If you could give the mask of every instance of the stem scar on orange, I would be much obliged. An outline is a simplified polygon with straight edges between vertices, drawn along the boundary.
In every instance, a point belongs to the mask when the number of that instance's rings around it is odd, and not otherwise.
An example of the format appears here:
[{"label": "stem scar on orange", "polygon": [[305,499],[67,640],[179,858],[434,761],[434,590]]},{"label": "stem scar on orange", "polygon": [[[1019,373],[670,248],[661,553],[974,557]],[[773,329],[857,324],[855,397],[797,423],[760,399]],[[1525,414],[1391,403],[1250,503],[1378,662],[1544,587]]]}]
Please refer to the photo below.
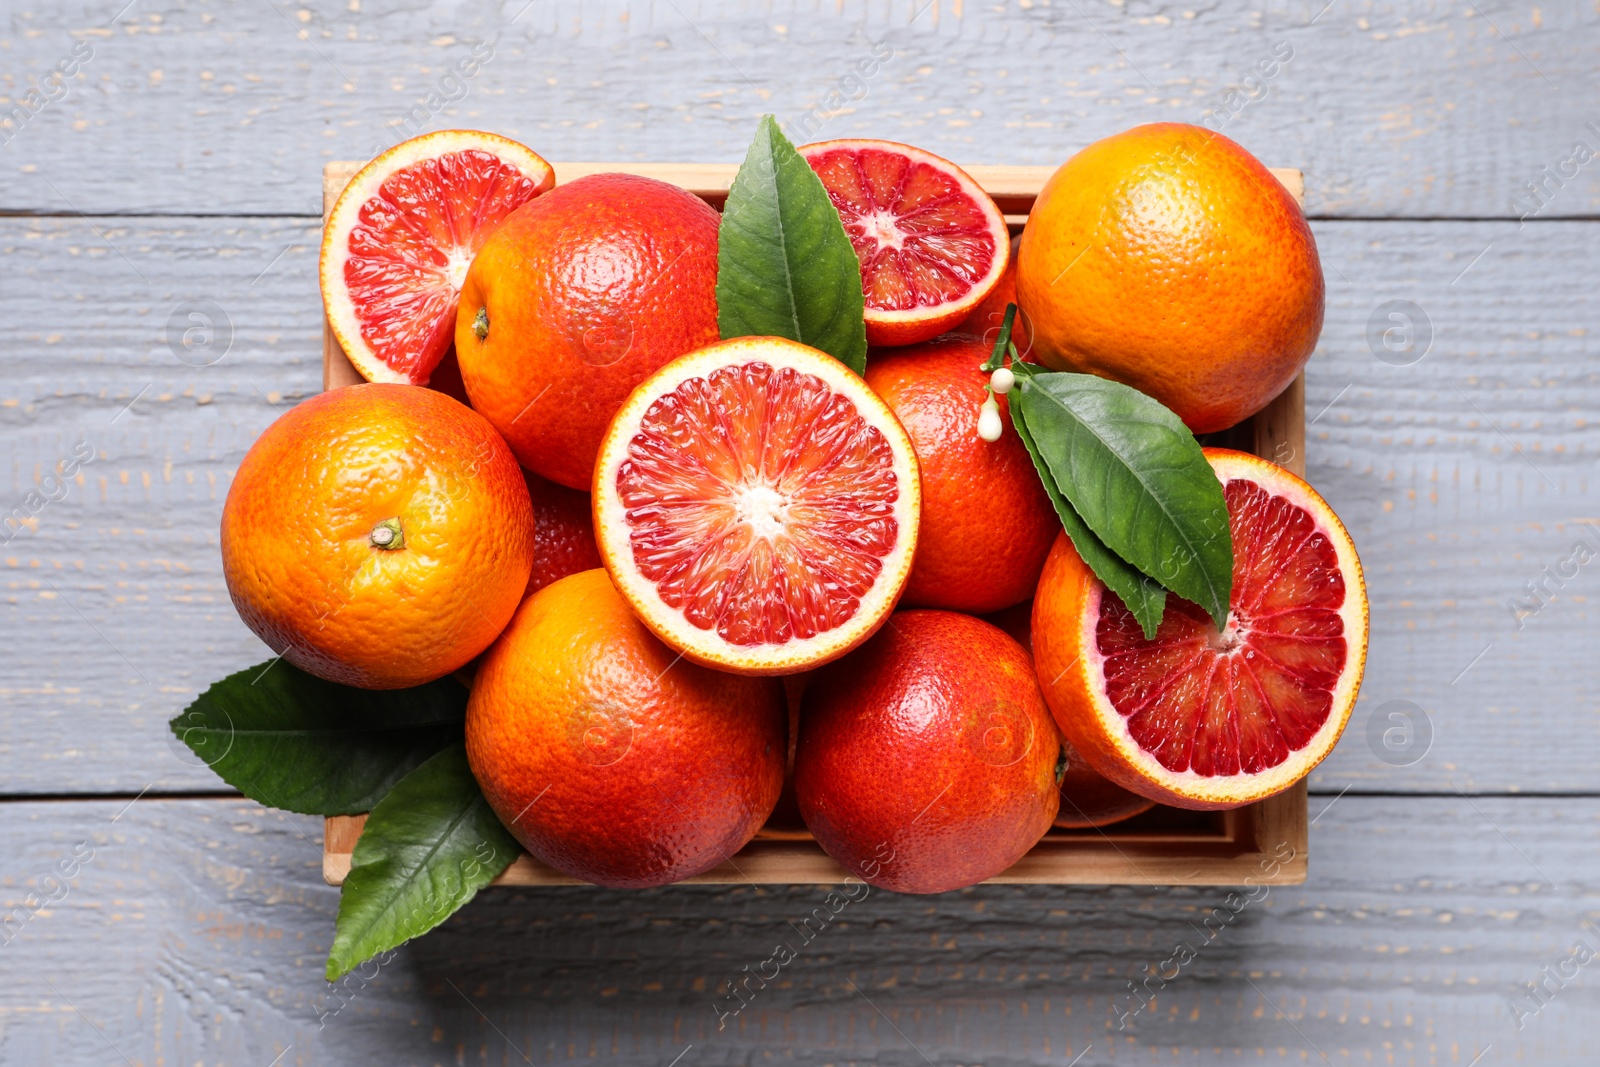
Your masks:
[{"label": "stem scar on orange", "polygon": [[555,175],[546,161],[520,144],[497,135],[473,130],[439,130],[412,138],[375,157],[352,178],[335,203],[325,226],[318,271],[328,324],[354,367],[369,381],[425,385],[450,348],[454,335],[459,290],[471,260],[496,226],[516,208],[554,187]]},{"label": "stem scar on orange", "polygon": [[293,665],[330,681],[377,690],[417,686],[459,669],[485,649],[511,618],[527,582],[534,556],[534,519],[524,478],[505,443],[483,417],[438,391],[397,384],[362,384],[319,394],[278,418],[250,448],[232,482],[222,515],[221,546],[226,583],[239,614],[252,631]]}]

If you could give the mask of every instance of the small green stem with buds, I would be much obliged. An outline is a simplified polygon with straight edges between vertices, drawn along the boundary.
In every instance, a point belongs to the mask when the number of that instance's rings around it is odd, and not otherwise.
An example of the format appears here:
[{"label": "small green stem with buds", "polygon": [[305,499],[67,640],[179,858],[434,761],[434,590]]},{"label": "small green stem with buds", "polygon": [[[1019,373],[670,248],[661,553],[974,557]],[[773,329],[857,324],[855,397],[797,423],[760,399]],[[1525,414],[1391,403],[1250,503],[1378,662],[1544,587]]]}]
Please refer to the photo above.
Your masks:
[{"label": "small green stem with buds", "polygon": [[[979,367],[991,375],[985,385],[987,396],[980,409],[978,428],[980,438],[989,442],[997,441],[1004,431],[995,395],[1009,393],[1019,379],[1024,383],[1036,372],[1022,361],[1011,338],[1018,309],[1016,303],[1008,303],[999,335],[990,358]],[[1009,368],[1005,361],[1009,354],[1010,362]]]}]

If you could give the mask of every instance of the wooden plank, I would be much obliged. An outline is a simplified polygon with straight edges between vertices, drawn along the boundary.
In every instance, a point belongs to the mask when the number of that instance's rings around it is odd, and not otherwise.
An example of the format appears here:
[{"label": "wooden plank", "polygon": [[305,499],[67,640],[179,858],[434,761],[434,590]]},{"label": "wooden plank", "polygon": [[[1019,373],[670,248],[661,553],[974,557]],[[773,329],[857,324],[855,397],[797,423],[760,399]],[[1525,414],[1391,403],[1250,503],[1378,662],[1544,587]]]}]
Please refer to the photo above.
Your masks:
[{"label": "wooden plank", "polygon": [[[1600,572],[1587,566],[1519,630],[1506,602],[1567,556],[1583,518],[1600,517],[1600,487],[1590,471],[1600,448],[1600,383],[1593,371],[1594,277],[1600,274],[1600,223],[1314,223],[1329,282],[1326,327],[1306,375],[1307,475],[1349,524],[1367,569],[1374,631],[1363,697],[1344,739],[1311,780],[1311,792],[1594,792],[1592,724],[1600,703],[1600,661],[1588,653]],[[320,389],[321,356],[315,219],[0,218],[0,248],[11,284],[0,288],[0,511],[10,512],[79,438],[93,441],[97,456],[70,491],[0,551],[0,701],[0,789],[10,794],[217,789],[208,769],[181,762],[167,746],[163,723],[210,681],[271,655],[238,621],[221,580],[215,531],[230,477],[251,441],[289,404]],[[230,316],[234,341],[225,358],[207,367],[181,363],[166,345],[165,324],[182,303],[213,300]],[[1374,357],[1366,332],[1376,310],[1391,299],[1416,302],[1431,322],[1431,348],[1417,364],[1396,367]],[[1432,720],[1431,751],[1410,767],[1381,762],[1366,741],[1371,718],[1389,700],[1414,701]]]},{"label": "wooden plank", "polygon": [[[556,171],[557,185],[595,174],[617,172],[636,174],[679,185],[720,208],[738,170],[738,163],[643,163],[623,161],[557,161],[550,164]],[[1025,217],[1040,189],[1056,168],[1052,166],[1022,166],[971,164],[963,167],[989,194],[1004,212]],[[324,213],[364,163],[353,159],[326,163],[322,169]],[[1296,168],[1269,168],[1298,202],[1303,202],[1305,190],[1304,174]]]},{"label": "wooden plank", "polygon": [[[984,884],[1100,885],[1236,885],[1251,874],[1264,884],[1301,884],[1307,871],[1307,798],[1303,782],[1282,795],[1238,811],[1214,814],[1211,826],[1160,828],[1160,816],[1098,830],[1049,832],[1025,857]],[[827,885],[845,882],[849,874],[816,846],[809,832],[763,830],[737,854],[707,872],[684,880],[682,884]],[[342,885],[350,870],[352,853],[367,816],[328,816],[324,827],[323,877],[331,885]],[[577,885],[582,883],[523,853],[493,884],[511,886]],[[1270,876],[1259,873],[1269,858],[1277,858]]]},{"label": "wooden plank", "polygon": [[[1593,90],[1598,16],[1590,4],[1485,9],[1438,0],[1338,5],[1278,0],[1250,7],[1202,7],[1166,0],[1139,5],[838,3],[657,4],[643,0],[547,0],[532,7],[405,4],[383,0],[288,8],[246,3],[218,18],[204,0],[170,0],[157,11],[141,5],[108,27],[102,14],[44,11],[6,32],[6,110],[79,39],[96,50],[66,96],[7,134],[9,167],[0,209],[23,212],[317,214],[316,195],[303,180],[329,159],[365,158],[411,131],[465,125],[505,132],[552,159],[740,160],[760,113],[775,112],[800,140],[867,135],[913,142],[952,159],[1053,166],[1090,141],[1147,121],[1209,121],[1265,159],[1297,160],[1314,176],[1309,207],[1314,216],[1515,217],[1510,198],[1566,158],[1591,117],[1573,103]],[[1589,216],[1600,206],[1600,172],[1586,166],[1553,191],[1539,217]],[[445,81],[449,70],[491,39],[494,55],[470,79]],[[864,61],[874,73],[859,85],[852,76]]]},{"label": "wooden plank", "polygon": [[[111,800],[7,804],[0,822],[0,914],[10,914],[80,842],[95,851],[59,902],[18,923],[4,953],[0,1024],[6,1065],[122,1064],[159,1064],[210,1064],[283,1065],[599,1062],[644,1067],[694,1063],[923,1064],[1086,1064],[1369,1064],[1428,1067],[1495,1064],[1588,1067],[1600,1032],[1600,987],[1584,967],[1519,1029],[1507,1000],[1565,960],[1599,916],[1589,890],[1600,877],[1600,800],[1549,798],[1400,798],[1343,796],[1311,828],[1311,875],[1305,886],[1253,888],[1248,904],[1219,888],[988,886],[926,898],[874,892],[842,906],[821,887],[682,886],[643,893],[576,887],[486,891],[448,922],[336,991],[321,980],[338,894],[321,883],[315,819],[279,815],[243,801]],[[798,955],[735,1016],[728,988],[788,943]],[[1129,986],[1170,960],[1180,943],[1196,949],[1149,1005],[1132,1016]]]}]

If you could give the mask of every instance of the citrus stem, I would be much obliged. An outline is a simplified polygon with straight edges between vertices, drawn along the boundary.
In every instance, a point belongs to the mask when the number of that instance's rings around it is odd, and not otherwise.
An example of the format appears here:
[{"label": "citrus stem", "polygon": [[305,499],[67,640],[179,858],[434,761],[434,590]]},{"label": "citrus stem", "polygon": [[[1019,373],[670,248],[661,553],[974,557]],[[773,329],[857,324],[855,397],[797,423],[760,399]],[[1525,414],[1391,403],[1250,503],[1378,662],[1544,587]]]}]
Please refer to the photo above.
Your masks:
[{"label": "citrus stem", "polygon": [[369,537],[370,544],[374,547],[386,551],[391,551],[403,548],[405,539],[401,525],[397,518],[391,518],[378,523],[373,529]]},{"label": "citrus stem", "polygon": [[471,327],[474,334],[480,341],[486,340],[489,330],[489,322],[486,307],[479,307]]},{"label": "citrus stem", "polygon": [[982,370],[991,372],[1004,364],[1005,357],[1011,348],[1011,337],[1018,308],[1015,303],[1008,303],[1004,315],[1002,325],[990,358],[981,366]]}]

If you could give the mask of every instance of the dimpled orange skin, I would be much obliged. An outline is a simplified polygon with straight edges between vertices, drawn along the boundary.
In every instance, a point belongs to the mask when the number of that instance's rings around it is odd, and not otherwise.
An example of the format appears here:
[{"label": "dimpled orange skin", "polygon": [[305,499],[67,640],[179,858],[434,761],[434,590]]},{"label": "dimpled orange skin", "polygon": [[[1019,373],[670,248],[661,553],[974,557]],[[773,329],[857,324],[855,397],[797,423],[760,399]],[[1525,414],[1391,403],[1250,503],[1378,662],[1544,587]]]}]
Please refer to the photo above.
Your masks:
[{"label": "dimpled orange skin", "polygon": [[[602,174],[581,178],[540,196],[511,214],[474,258],[461,291],[454,346],[470,401],[506,438],[521,464],[543,477],[575,489],[588,490],[601,440],[613,415],[636,385],[671,359],[719,339],[716,299],[718,212],[680,187],[633,175]],[[474,331],[480,309],[486,311],[488,328],[483,340]]]},{"label": "dimpled orange skin", "polygon": [[559,485],[524,471],[536,521],[535,552],[534,562],[524,594],[525,598],[557,580],[572,574],[603,566],[594,535],[590,494]]},{"label": "dimpled orange skin", "polygon": [[1017,266],[1018,301],[1028,314],[1035,359],[1055,369],[1092,373],[1131,385],[1165,403],[1196,433],[1222,430],[1259,411],[1294,379],[1314,349],[1324,317],[1324,282],[1313,235],[1294,199],[1263,165],[1235,142],[1198,126],[1156,122],[1101,140],[1082,150],[1056,171],[1039,194],[1022,237]]},{"label": "dimpled orange skin", "polygon": [[787,745],[787,711],[782,684],[775,679],[724,674],[684,661],[639,623],[602,568],[564,577],[523,602],[507,630],[481,661],[467,709],[466,742],[470,765],[492,809],[533,856],[567,874],[605,887],[638,888],[663,885],[699,874],[725,861],[752,837],[773,809],[782,786]]},{"label": "dimpled orange skin", "polygon": [[923,509],[916,556],[902,599],[904,605],[984,613],[1000,610],[1030,597],[1060,524],[1024,445],[1010,424],[1007,396],[998,397],[1004,428],[999,440],[987,443],[978,436],[977,423],[988,376],[978,369],[993,347],[974,337],[948,335],[920,345],[876,351],[866,371],[866,381],[892,409],[910,437],[922,472]]},{"label": "dimpled orange skin", "polygon": [[816,672],[805,691],[795,761],[795,786],[801,812],[819,845],[851,873],[880,888],[909,893],[936,893],[972,885],[1007,870],[1041,838],[1057,814],[1056,768],[1060,753],[1059,736],[1042,699],[1028,654],[1007,633],[971,616],[939,611],[897,612],[878,634],[854,653]]},{"label": "dimpled orange skin", "polygon": [[[221,522],[221,548],[226,582],[239,615],[258,636],[294,666],[331,681],[375,690],[421,685],[460,668],[486,648],[512,616],[530,573],[534,552],[534,519],[522,474],[504,441],[480,415],[442,393],[406,384],[361,384],[319,394],[289,411],[268,427],[247,453],[230,487]],[[404,545],[391,550],[373,546],[372,533],[385,520],[398,520]]]}]

